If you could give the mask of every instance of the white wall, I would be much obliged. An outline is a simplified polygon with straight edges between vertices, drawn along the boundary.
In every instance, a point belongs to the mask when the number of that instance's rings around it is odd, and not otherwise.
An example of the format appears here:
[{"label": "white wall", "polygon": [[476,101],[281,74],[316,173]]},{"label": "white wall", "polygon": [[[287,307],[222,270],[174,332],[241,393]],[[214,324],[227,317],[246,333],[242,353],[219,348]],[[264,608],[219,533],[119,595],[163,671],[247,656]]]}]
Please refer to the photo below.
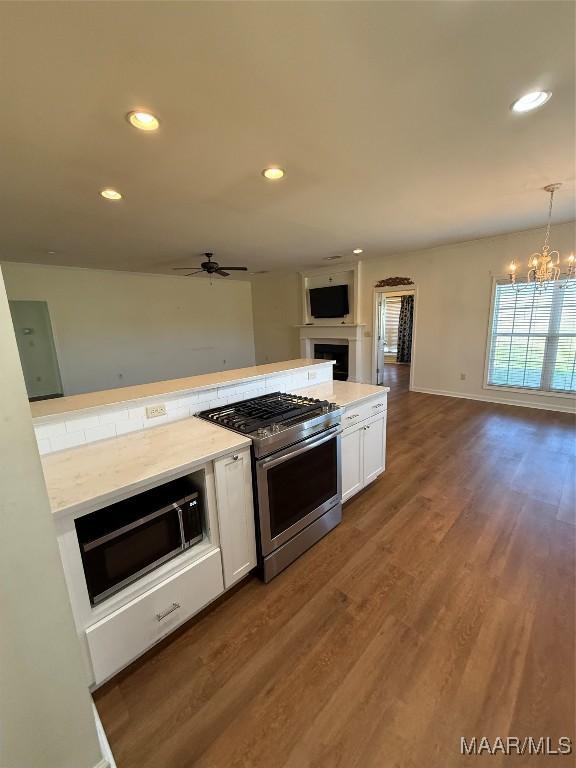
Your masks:
[{"label": "white wall", "polygon": [[91,768],[99,763],[100,755],[92,706],[83,669],[48,500],[2,277],[0,272],[0,497],[0,765],[11,768]]},{"label": "white wall", "polygon": [[299,275],[295,273],[279,274],[257,275],[252,284],[254,331],[256,358],[258,364],[294,359],[300,357],[299,344],[299,331],[295,326],[302,323],[299,294],[300,290]]},{"label": "white wall", "polygon": [[[372,379],[373,309],[374,287],[378,280],[394,276],[411,277],[417,287],[413,373],[415,388],[433,392],[561,409],[570,407],[570,399],[540,394],[520,394],[483,388],[485,356],[493,276],[504,276],[512,257],[526,265],[528,256],[542,247],[544,228],[397,255],[363,260],[360,283],[360,322],[366,323],[361,380],[369,383]],[[293,290],[297,277],[270,275],[269,280],[260,284],[255,293],[255,335],[258,354],[268,353],[276,339],[293,339],[289,326],[299,315],[299,292]],[[576,249],[574,221],[552,227],[551,242],[553,247],[559,249],[565,258]]]},{"label": "white wall", "polygon": [[[540,229],[483,239],[388,257],[363,261],[362,275],[362,303],[365,324],[372,330],[374,285],[378,280],[393,276],[411,277],[417,288],[413,366],[413,388],[434,392],[549,407],[568,408],[570,401],[565,398],[539,394],[514,393],[483,388],[487,336],[493,277],[505,277],[509,263],[514,257],[517,263],[526,264],[529,255],[541,248],[545,230]],[[575,249],[574,222],[552,227],[551,244],[566,257]],[[370,381],[372,337],[365,344],[363,372],[363,380]],[[465,374],[466,379],[461,381],[460,374]]]},{"label": "white wall", "polygon": [[3,268],[8,296],[15,300],[46,300],[49,308],[65,394],[74,394],[252,365],[255,361],[251,291],[251,282],[219,279],[190,278],[10,263],[4,263]]}]

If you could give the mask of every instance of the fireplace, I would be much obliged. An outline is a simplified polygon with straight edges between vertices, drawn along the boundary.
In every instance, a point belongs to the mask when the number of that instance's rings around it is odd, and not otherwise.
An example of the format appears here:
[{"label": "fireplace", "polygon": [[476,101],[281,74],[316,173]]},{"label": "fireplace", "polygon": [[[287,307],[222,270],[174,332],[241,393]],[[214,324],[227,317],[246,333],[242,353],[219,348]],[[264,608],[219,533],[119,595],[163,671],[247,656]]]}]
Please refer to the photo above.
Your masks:
[{"label": "fireplace", "polygon": [[[362,362],[364,330],[366,326],[359,324],[349,324],[327,325],[314,324],[300,326],[300,352],[302,358],[315,358],[337,360],[334,378],[355,382],[362,382]],[[336,369],[340,375],[336,377]]]},{"label": "fireplace", "polygon": [[349,374],[349,351],[348,344],[314,343],[314,359],[336,360],[333,371],[333,379],[347,382]]}]

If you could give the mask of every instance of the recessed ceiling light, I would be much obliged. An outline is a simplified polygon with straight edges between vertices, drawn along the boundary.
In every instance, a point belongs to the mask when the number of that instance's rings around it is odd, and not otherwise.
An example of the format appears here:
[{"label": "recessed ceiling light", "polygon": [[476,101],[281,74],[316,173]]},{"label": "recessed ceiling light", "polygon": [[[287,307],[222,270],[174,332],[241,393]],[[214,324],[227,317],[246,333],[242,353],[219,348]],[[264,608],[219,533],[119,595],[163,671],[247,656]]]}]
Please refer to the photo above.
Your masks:
[{"label": "recessed ceiling light", "polygon": [[535,91],[526,94],[514,102],[511,106],[512,111],[519,113],[522,113],[534,110],[543,105],[551,98],[552,93],[549,91]]},{"label": "recessed ceiling light", "polygon": [[116,190],[111,188],[106,188],[100,191],[100,195],[104,198],[110,200],[114,200],[114,201],[122,199],[122,194]]},{"label": "recessed ceiling light", "polygon": [[363,253],[363,249],[359,248],[357,248],[353,250],[353,254],[357,254],[356,255]]},{"label": "recessed ceiling light", "polygon": [[262,175],[266,178],[270,180],[277,180],[282,179],[285,175],[285,170],[279,167],[270,167],[262,170]]},{"label": "recessed ceiling light", "polygon": [[156,131],[159,127],[159,120],[155,115],[146,111],[135,110],[137,111],[132,111],[127,114],[127,118],[131,125],[136,128],[143,131]]}]

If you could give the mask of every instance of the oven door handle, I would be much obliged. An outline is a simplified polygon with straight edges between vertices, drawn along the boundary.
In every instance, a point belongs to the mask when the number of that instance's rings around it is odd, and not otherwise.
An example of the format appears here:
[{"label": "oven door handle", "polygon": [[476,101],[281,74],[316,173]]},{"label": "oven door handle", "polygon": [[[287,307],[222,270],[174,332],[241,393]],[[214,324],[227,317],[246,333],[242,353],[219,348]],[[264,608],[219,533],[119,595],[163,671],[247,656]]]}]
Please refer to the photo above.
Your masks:
[{"label": "oven door handle", "polygon": [[266,470],[282,463],[287,460],[302,454],[330,440],[341,431],[339,425],[317,435],[312,436],[301,443],[296,445],[302,446],[294,450],[286,449],[281,456],[272,456],[257,462],[258,466]]}]

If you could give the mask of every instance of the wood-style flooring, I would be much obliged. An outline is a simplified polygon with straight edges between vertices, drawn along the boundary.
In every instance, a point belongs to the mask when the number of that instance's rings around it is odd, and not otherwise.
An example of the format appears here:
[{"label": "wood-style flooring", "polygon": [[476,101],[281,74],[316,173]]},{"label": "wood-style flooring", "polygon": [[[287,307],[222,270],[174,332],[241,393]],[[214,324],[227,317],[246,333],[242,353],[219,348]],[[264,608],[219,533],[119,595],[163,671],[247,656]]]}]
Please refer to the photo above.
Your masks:
[{"label": "wood-style flooring", "polygon": [[574,737],[575,431],[570,415],[407,392],[408,367],[389,366],[388,471],[344,508],[344,523],[266,587],[253,578],[94,695],[119,768],[448,768],[452,766],[509,766],[575,765],[572,757],[461,756],[460,737]]}]

